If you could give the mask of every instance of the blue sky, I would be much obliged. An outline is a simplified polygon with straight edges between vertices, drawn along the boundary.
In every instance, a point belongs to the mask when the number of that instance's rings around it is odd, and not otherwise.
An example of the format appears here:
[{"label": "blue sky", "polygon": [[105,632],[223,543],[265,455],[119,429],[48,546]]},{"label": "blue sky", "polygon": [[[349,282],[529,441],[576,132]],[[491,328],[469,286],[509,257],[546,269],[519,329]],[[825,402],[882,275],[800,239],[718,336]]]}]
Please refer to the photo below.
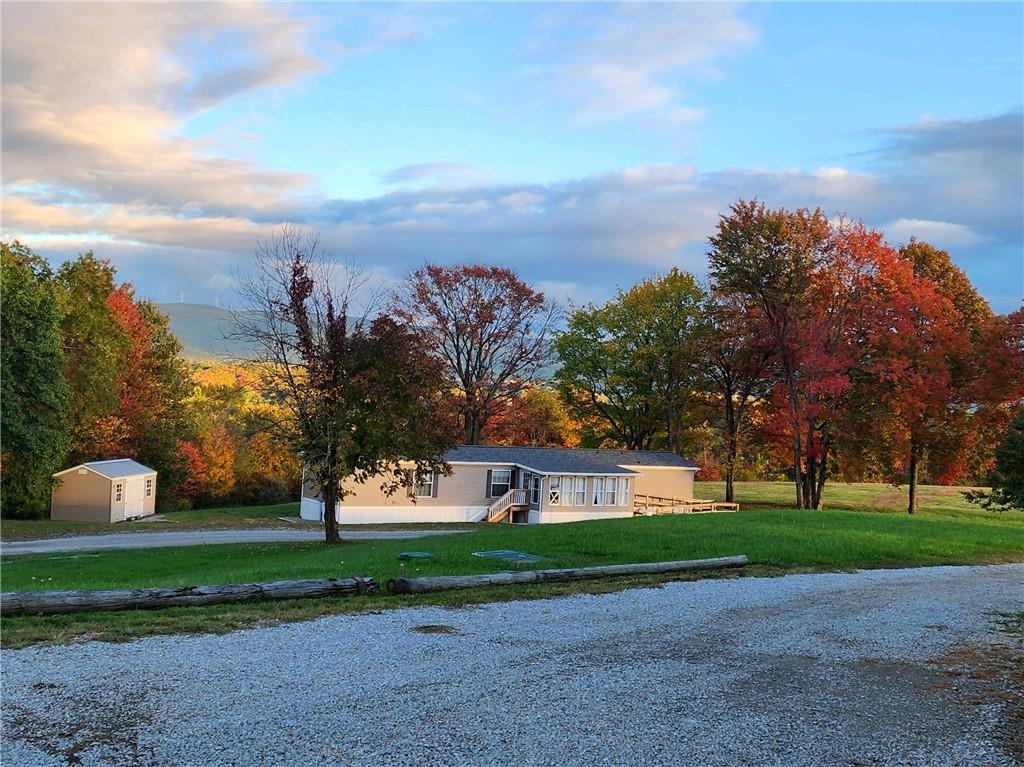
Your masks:
[{"label": "blue sky", "polygon": [[318,228],[333,253],[357,258],[386,286],[426,260],[505,262],[562,300],[601,300],[622,285],[677,264],[702,275],[706,242],[718,213],[739,197],[758,197],[773,205],[814,206],[864,219],[898,245],[913,235],[947,248],[999,311],[1013,310],[1024,293],[1021,128],[1024,8],[1020,3],[712,4],[358,4],[106,6],[83,3],[3,6],[5,235],[23,238],[56,260],[89,248],[111,259],[145,297],[231,303],[234,275],[244,272],[256,242],[286,220]]}]

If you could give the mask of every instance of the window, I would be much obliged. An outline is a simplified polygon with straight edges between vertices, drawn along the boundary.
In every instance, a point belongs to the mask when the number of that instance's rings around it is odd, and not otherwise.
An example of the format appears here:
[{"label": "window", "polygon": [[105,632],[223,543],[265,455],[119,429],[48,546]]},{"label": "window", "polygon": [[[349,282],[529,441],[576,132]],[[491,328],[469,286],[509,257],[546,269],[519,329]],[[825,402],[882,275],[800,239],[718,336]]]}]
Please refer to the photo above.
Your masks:
[{"label": "window", "polygon": [[114,501],[119,504],[123,498],[123,483],[117,482],[119,483],[115,483],[114,490]]},{"label": "window", "polygon": [[503,470],[493,470],[491,473],[491,480],[489,490],[489,497],[494,498],[499,498],[505,495],[509,491],[511,484],[511,469],[505,469]]},{"label": "window", "polygon": [[619,493],[618,506],[629,506],[629,485],[630,481],[628,477],[618,479]]},{"label": "window", "polygon": [[533,475],[531,483],[531,504],[535,505],[539,505],[540,499],[541,475]]},{"label": "window", "polygon": [[605,493],[604,504],[608,506],[615,506],[616,500],[617,478],[613,477],[605,478]]},{"label": "window", "polygon": [[575,505],[580,506],[586,506],[586,493],[587,477],[575,477]]},{"label": "window", "polygon": [[433,496],[434,484],[434,471],[427,471],[418,477],[418,481],[414,487],[414,497],[429,497]]},{"label": "window", "polygon": [[604,483],[605,481],[603,477],[594,477],[594,484],[593,505],[598,506],[603,504],[604,490]]},{"label": "window", "polygon": [[549,497],[548,504],[555,506],[560,505],[561,499],[562,478],[558,476],[552,476],[549,480]]},{"label": "window", "polygon": [[153,493],[153,481],[151,478],[147,478],[145,484],[145,497],[152,497]]}]

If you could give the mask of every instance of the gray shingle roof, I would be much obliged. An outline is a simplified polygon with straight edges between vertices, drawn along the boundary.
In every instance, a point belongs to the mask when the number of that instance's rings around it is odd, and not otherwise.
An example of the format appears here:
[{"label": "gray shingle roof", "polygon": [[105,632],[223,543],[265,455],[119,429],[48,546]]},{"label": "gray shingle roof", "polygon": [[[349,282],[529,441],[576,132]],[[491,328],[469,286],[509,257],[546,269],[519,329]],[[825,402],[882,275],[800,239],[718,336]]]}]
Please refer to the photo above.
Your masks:
[{"label": "gray shingle roof", "polygon": [[155,473],[156,471],[130,459],[116,459],[112,460],[87,462],[83,465],[111,479],[138,475]]},{"label": "gray shingle roof", "polygon": [[498,463],[520,464],[546,474],[563,473],[608,474],[635,474],[638,472],[622,467],[631,466],[698,468],[695,463],[668,451],[640,451],[624,450],[540,447],[464,445],[453,449],[446,454],[445,460],[451,462]]}]

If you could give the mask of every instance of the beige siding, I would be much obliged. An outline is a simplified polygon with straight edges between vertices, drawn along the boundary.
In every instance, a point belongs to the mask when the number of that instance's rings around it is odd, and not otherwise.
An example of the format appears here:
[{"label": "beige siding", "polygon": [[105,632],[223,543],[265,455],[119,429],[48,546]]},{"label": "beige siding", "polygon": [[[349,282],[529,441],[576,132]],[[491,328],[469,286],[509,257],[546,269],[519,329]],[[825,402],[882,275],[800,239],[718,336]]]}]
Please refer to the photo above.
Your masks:
[{"label": "beige siding", "polygon": [[144,480],[152,480],[152,494],[147,498],[144,494],[143,505],[143,515],[146,516],[155,514],[155,506],[157,490],[157,473],[156,472],[145,476]]},{"label": "beige siding", "polygon": [[[436,506],[449,507],[488,506],[493,499],[487,499],[487,470],[513,468],[506,464],[457,464],[452,466],[453,472],[448,476],[438,475],[435,479],[437,486],[436,497],[419,497],[414,499],[402,488],[389,497],[384,493],[380,481],[371,479],[362,484],[350,481],[345,483],[346,495],[341,506],[369,507],[394,506],[427,508]],[[315,493],[306,489],[307,497],[315,497]]]},{"label": "beige siding", "polygon": [[58,484],[53,488],[51,496],[51,519],[70,521],[105,522],[119,521],[122,517],[112,517],[112,481],[92,471],[86,470],[84,474],[72,471],[57,478]]},{"label": "beige siding", "polygon": [[694,471],[685,469],[640,467],[628,467],[641,473],[634,481],[634,494],[647,495],[688,500],[693,498]]}]

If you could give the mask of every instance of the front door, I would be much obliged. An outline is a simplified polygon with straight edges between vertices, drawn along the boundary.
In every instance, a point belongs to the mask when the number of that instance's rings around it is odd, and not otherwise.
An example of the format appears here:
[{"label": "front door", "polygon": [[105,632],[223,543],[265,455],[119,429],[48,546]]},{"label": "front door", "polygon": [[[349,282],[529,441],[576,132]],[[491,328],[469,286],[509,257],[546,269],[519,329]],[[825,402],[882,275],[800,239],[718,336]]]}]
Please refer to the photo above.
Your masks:
[{"label": "front door", "polygon": [[126,479],[125,510],[125,519],[143,516],[144,483],[144,478],[140,477]]}]

